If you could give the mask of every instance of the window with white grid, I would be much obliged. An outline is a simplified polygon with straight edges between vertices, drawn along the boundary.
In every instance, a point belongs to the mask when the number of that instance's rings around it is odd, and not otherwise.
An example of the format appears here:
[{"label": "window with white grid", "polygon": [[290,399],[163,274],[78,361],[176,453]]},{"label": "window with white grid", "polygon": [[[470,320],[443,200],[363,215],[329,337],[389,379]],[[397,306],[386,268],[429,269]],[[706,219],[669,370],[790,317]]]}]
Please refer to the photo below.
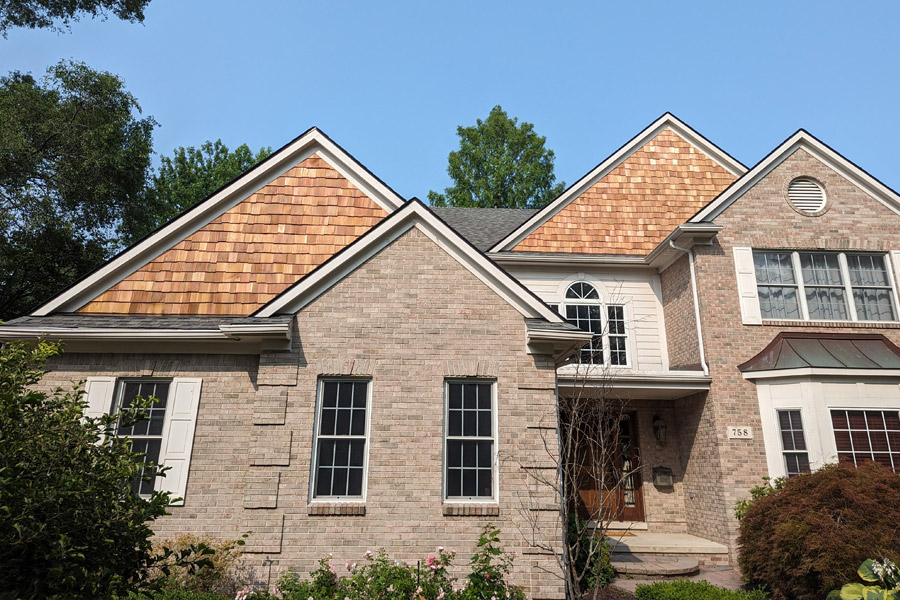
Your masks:
[{"label": "window with white grid", "polygon": [[[156,467],[159,461],[163,435],[163,429],[169,393],[170,381],[150,380],[120,380],[114,410],[124,416],[116,430],[116,435],[131,439],[132,451],[143,454],[139,460],[142,465],[140,475],[132,483],[133,492],[143,495],[149,495],[154,491],[156,480]],[[146,418],[134,422],[132,416],[135,411],[134,402],[139,397],[146,399],[154,398],[158,400],[148,409],[140,409]],[[125,426],[129,421],[133,424]]]},{"label": "window with white grid", "polygon": [[831,417],[836,446],[838,453],[838,459],[850,461],[857,465],[866,460],[872,460],[890,468],[900,474],[900,413],[896,410],[831,410]]},{"label": "window with white grid", "polygon": [[318,414],[316,434],[313,489],[315,498],[364,498],[368,426],[369,381],[355,379],[324,379],[319,382]]},{"label": "window with white grid", "polygon": [[600,295],[594,286],[585,282],[576,282],[567,289],[561,313],[568,322],[583,330],[594,334],[590,342],[581,348],[576,360],[581,364],[628,366],[627,336],[625,317],[625,307],[621,305],[603,305]]},{"label": "window with white grid", "polygon": [[884,254],[821,252],[754,251],[753,255],[760,312],[763,319],[838,321],[897,321],[896,299],[889,265]]},{"label": "window with white grid", "polygon": [[446,381],[445,447],[445,498],[452,500],[485,500],[493,498],[496,478],[495,443],[496,420],[495,383],[486,381]]}]

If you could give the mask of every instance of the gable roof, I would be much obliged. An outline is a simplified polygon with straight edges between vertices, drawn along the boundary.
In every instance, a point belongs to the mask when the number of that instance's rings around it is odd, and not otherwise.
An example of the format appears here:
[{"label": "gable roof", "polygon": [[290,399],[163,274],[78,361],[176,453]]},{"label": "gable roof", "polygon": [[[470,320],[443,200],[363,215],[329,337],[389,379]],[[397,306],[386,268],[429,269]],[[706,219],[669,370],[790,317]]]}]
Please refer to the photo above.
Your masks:
[{"label": "gable roof", "polygon": [[801,148],[828,166],[899,215],[900,213],[900,195],[861,168],[803,129],[800,129],[772,151],[693,216],[688,222],[697,223],[712,221],[758,182],[794,153]]},{"label": "gable roof", "polygon": [[539,210],[536,209],[493,208],[459,207],[431,207],[431,210],[435,213],[481,251],[486,251]]},{"label": "gable roof", "polygon": [[[562,193],[558,198],[542,209],[491,248],[491,253],[511,250],[526,238],[550,220],[605,177],[664,132],[669,132],[710,159],[710,164],[720,169],[724,178],[728,178],[727,183],[716,183],[720,189],[745,172],[746,167],[670,113],[666,113],[659,118]],[[661,181],[643,181],[643,177],[639,174],[636,179],[651,195],[663,184],[670,183]],[[619,224],[610,219],[608,215],[604,215],[611,229],[621,228]],[[671,231],[672,227],[660,232],[662,239]],[[639,220],[633,225],[638,225],[645,229],[647,224]],[[652,163],[656,160],[650,156],[646,162]],[[642,218],[631,211],[631,217]],[[685,172],[695,170],[689,165]]]},{"label": "gable roof", "polygon": [[[383,216],[392,212],[404,204],[404,200],[342,148],[316,128],[312,128],[287,144],[250,170],[121,253],[101,267],[36,310],[32,314],[45,315],[55,312],[71,312],[79,309],[201,229],[222,216],[280,177],[294,169],[301,163],[314,157],[339,176],[353,185]],[[374,223],[366,223],[366,229]]]},{"label": "gable roof", "polygon": [[340,251],[281,294],[257,311],[253,316],[264,317],[288,313],[296,313],[367,261],[392,242],[414,227],[421,231],[441,248],[517,310],[525,317],[542,319],[552,323],[564,323],[562,317],[555,311],[551,309],[532,292],[481,252],[452,228],[419,200],[414,198],[351,244]]}]

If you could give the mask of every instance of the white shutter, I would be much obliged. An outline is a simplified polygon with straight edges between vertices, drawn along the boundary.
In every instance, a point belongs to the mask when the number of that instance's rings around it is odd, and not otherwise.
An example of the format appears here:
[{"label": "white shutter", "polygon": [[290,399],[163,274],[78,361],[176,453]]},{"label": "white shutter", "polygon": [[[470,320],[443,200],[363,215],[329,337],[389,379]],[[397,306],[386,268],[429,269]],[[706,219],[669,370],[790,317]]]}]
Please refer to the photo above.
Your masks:
[{"label": "white shutter", "polygon": [[762,322],[756,283],[752,248],[746,247],[733,248],[739,298],[743,324],[761,324]]},{"label": "white shutter", "polygon": [[85,390],[85,397],[87,405],[84,411],[84,417],[98,418],[111,411],[116,379],[113,377],[90,377],[86,379]]},{"label": "white shutter", "polygon": [[159,462],[170,469],[162,477],[158,478],[156,484],[156,490],[171,492],[172,498],[179,498],[172,505],[181,505],[185,495],[194,434],[197,418],[202,380],[198,378],[174,378],[172,383],[167,402],[162,444]]}]

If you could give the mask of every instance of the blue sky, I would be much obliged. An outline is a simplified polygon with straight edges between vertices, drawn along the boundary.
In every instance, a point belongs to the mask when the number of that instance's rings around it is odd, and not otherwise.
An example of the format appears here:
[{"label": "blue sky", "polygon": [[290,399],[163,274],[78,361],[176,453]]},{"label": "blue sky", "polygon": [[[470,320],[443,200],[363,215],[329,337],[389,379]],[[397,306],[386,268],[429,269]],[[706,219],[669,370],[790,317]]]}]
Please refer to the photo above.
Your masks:
[{"label": "blue sky", "polygon": [[76,22],[69,33],[14,30],[0,44],[0,72],[19,70],[40,73],[63,57],[120,75],[141,104],[162,126],[155,131],[155,151],[166,154],[176,147],[221,138],[227,145],[279,146],[316,124],[402,195],[425,197],[429,189],[441,190],[450,183],[446,173],[447,154],[457,146],[456,127],[485,117],[495,104],[534,126],[556,153],[556,177],[571,184],[663,112],[671,111],[745,164],[752,165],[797,129],[805,128],[896,190],[900,189],[898,83],[900,3],[814,1],[746,2],[512,2],[485,0],[478,2],[321,2],[258,0],[151,0],[143,26],[111,20]]}]

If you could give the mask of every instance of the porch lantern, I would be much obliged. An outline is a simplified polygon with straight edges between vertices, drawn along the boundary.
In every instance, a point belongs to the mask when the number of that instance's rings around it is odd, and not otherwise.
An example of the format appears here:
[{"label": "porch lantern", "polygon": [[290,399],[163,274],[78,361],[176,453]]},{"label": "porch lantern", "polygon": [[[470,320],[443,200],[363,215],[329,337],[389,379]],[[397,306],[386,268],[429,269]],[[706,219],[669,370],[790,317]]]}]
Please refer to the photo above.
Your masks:
[{"label": "porch lantern", "polygon": [[666,441],[667,431],[667,425],[659,416],[655,415],[653,418],[652,424],[654,435],[657,441],[661,445],[665,445]]}]

